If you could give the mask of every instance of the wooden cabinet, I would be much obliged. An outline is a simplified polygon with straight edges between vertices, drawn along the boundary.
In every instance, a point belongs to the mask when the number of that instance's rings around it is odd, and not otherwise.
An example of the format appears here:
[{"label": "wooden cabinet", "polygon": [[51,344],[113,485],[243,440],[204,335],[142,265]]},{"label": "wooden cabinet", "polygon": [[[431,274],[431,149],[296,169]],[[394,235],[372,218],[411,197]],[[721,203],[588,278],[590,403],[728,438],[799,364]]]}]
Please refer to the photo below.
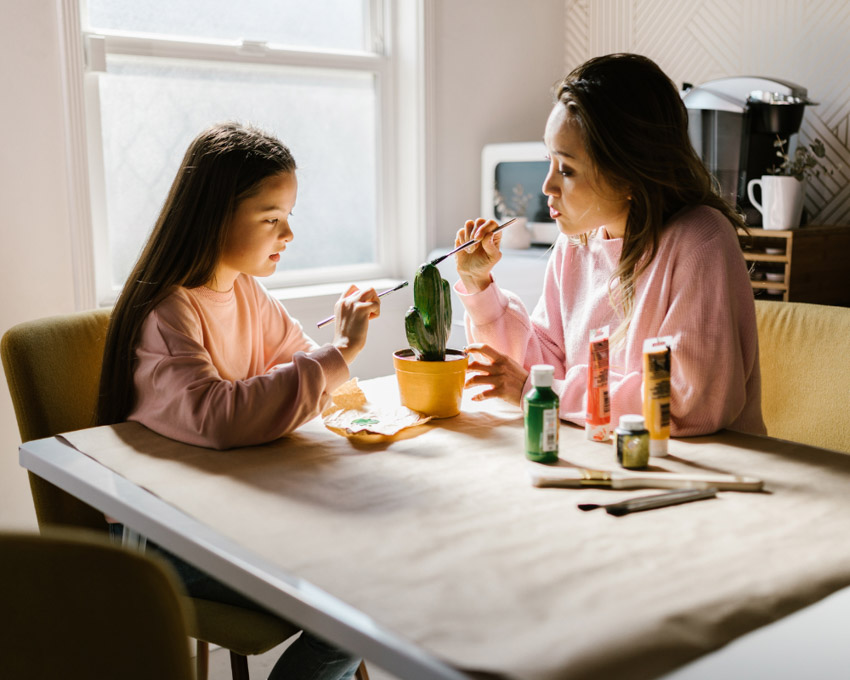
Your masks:
[{"label": "wooden cabinet", "polygon": [[750,228],[748,233],[739,229],[739,237],[745,258],[748,262],[754,295],[758,298],[846,306],[850,306],[850,225],[831,225],[827,226],[808,226],[791,230],[769,230],[758,228]]}]

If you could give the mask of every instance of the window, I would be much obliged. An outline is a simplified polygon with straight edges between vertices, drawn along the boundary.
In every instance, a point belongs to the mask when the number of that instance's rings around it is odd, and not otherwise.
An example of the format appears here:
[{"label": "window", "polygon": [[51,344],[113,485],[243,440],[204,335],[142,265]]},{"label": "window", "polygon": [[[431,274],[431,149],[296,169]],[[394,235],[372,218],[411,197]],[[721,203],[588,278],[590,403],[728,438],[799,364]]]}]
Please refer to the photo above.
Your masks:
[{"label": "window", "polygon": [[[397,250],[402,239],[392,228],[399,194],[397,136],[401,130],[418,129],[417,111],[409,108],[411,123],[400,103],[401,51],[393,52],[388,35],[398,34],[398,19],[410,10],[408,3],[389,0],[210,0],[202,4],[180,0],[82,0],[79,11],[85,50],[85,102],[96,291],[100,303],[115,299],[152,228],[185,149],[198,132],[214,122],[233,120],[254,124],[277,135],[291,149],[299,167],[299,193],[292,226],[295,237],[275,275],[264,281],[270,287],[400,275],[401,267],[411,268]],[[403,238],[418,258],[425,252],[422,224]],[[407,25],[416,27],[417,18],[414,12]]]}]

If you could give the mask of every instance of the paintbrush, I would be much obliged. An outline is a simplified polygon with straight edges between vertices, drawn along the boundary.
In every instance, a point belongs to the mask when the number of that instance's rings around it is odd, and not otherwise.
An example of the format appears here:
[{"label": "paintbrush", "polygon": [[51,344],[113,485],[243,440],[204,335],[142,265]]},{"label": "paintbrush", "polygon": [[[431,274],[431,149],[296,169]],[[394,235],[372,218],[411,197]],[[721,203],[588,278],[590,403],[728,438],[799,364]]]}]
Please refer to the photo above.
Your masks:
[{"label": "paintbrush", "polygon": [[[457,247],[453,250],[435,259],[430,262],[431,265],[436,265],[452,255],[476,243],[480,243],[480,240],[473,239]],[[490,233],[491,235],[499,232],[514,222],[517,218],[515,217],[500,225]]]},{"label": "paintbrush", "polygon": [[757,478],[719,473],[692,473],[682,474],[658,471],[618,470],[600,470],[569,466],[548,466],[536,464],[528,468],[534,487],[544,487],[632,489],[646,488],[685,489],[704,489],[712,487],[720,491],[762,491],[764,482]]},{"label": "paintbrush", "polygon": [[652,509],[704,499],[715,498],[718,490],[712,487],[704,489],[682,489],[648,496],[644,496],[607,504],[582,503],[578,504],[578,508],[585,511],[601,508],[605,508],[608,513],[617,516]]},{"label": "paintbrush", "polygon": [[[410,283],[407,281],[403,281],[403,282],[392,288],[385,290],[378,294],[379,298],[398,290],[408,285]],[[320,328],[334,321],[335,317],[332,315],[322,320],[317,323],[317,327]]]}]

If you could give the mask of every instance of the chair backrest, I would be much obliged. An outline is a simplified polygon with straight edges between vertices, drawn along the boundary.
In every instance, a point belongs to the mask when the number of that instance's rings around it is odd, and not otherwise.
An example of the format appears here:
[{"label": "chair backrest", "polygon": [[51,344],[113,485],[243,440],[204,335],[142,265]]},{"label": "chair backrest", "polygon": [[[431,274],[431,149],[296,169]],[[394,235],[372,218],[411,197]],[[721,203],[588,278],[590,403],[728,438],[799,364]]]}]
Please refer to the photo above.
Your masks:
[{"label": "chair backrest", "polygon": [[850,308],[820,305],[756,300],[756,312],[759,337],[763,416],[770,436],[850,453],[850,421],[847,414],[850,409]]},{"label": "chair backrest", "polygon": [[187,613],[180,598],[176,577],[165,564],[113,544],[91,532],[79,530],[54,530],[42,535],[0,533],[0,598],[6,623],[0,645],[0,677],[22,680],[48,678],[78,679],[105,678],[190,680],[193,675],[187,642]]},{"label": "chair backrest", "polygon": [[[94,420],[104,345],[110,310],[103,309],[47,318],[17,325],[7,331],[0,342],[0,351],[21,437],[23,442],[91,426]],[[30,483],[37,516],[40,527],[59,524],[105,530],[106,526],[102,514],[37,476],[30,474]]]}]

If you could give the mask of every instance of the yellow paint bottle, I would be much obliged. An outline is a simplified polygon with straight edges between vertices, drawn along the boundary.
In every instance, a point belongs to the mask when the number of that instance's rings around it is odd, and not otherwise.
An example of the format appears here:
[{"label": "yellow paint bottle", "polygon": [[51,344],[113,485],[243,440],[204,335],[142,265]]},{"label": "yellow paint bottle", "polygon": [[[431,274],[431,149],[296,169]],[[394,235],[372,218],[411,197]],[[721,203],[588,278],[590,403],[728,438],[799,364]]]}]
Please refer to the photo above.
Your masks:
[{"label": "yellow paint bottle", "polygon": [[643,346],[643,388],[642,403],[644,420],[650,435],[650,456],[666,456],[668,452],[668,443],[670,434],[671,368],[671,350],[672,338],[668,336],[646,339]]}]

